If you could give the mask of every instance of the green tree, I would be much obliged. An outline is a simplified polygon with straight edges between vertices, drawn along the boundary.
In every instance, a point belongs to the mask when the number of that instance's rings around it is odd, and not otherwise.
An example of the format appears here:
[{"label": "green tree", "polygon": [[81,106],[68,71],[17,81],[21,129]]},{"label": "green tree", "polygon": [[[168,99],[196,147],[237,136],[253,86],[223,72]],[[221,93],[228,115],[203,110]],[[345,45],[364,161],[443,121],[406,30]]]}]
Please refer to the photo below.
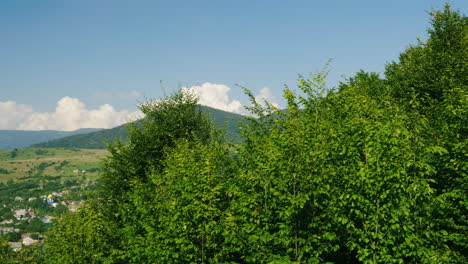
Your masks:
[{"label": "green tree", "polygon": [[210,138],[213,127],[208,117],[201,111],[197,103],[198,99],[193,95],[180,90],[173,95],[160,100],[147,102],[138,106],[145,116],[141,123],[132,123],[128,125],[129,135],[129,140],[127,145],[119,142],[109,145],[108,149],[112,155],[104,162],[102,180],[104,188],[103,195],[109,198],[117,200],[124,200],[123,196],[132,189],[132,185],[138,183],[149,183],[148,176],[152,170],[161,171],[164,169],[164,160],[166,150],[175,146],[177,140],[184,138],[191,140],[196,139],[206,143]]},{"label": "green tree", "polygon": [[[209,151],[201,146],[213,143],[216,136],[211,122],[198,106],[196,96],[180,91],[175,94],[162,100],[149,102],[139,106],[145,117],[141,122],[128,125],[129,139],[127,144],[119,142],[109,146],[110,155],[104,162],[101,181],[102,187],[100,194],[104,199],[89,203],[75,214],[67,214],[51,228],[46,245],[48,263],[150,263],[161,259],[165,253],[168,261],[175,261],[175,252],[183,250],[179,257],[195,261],[206,261],[209,256],[213,256],[213,244],[209,230],[213,223],[207,214],[203,215],[205,198],[200,198],[199,209],[191,209],[194,205],[181,203],[168,207],[168,203],[157,196],[165,187],[168,192],[164,197],[178,202],[177,194],[189,201],[189,197],[196,197],[208,188],[219,188],[220,180],[215,180],[215,184],[202,189],[186,190],[182,187],[191,182],[190,177],[201,184],[204,179],[220,177],[216,174],[221,165],[216,165],[212,172],[200,173],[200,181],[195,177],[199,174],[181,176],[177,170],[176,160],[185,161],[184,154],[176,155],[178,149],[191,153],[188,148],[182,147],[184,142],[194,147],[193,154],[199,150],[208,155]],[[180,224],[192,217],[195,212],[202,214],[199,219],[206,218],[206,220],[189,229],[194,234],[185,241],[182,233],[171,233],[167,230],[178,231],[174,227],[181,228]],[[201,162],[206,157],[197,155],[192,158],[189,154],[187,167],[194,166],[192,173],[197,171],[195,163],[199,157]],[[206,193],[214,195],[210,199],[213,203],[211,207],[221,213],[221,206],[217,209],[219,193]],[[177,185],[168,185],[164,182],[177,177],[187,180]],[[176,243],[164,250],[160,247],[166,244],[176,234]],[[186,211],[185,217],[175,218],[178,209]],[[221,153],[221,143],[217,143],[219,147],[213,146],[214,153]],[[208,162],[218,162],[216,158],[207,156]],[[220,220],[220,215],[214,216],[215,222]],[[169,219],[176,221],[171,225],[167,224]],[[203,172],[202,167],[197,170]],[[164,225],[160,221],[166,221]]]},{"label": "green tree", "polygon": [[21,240],[21,234],[17,232],[10,232],[5,235],[4,234],[4,238],[8,241],[15,242],[20,242]]},{"label": "green tree", "polygon": [[[157,228],[169,228],[161,225],[158,219],[163,219],[163,215],[155,214],[153,208],[159,208],[161,201],[155,200],[155,194],[161,189],[159,177],[163,177],[168,153],[181,141],[196,142],[202,145],[207,144],[213,140],[213,126],[209,118],[202,111],[195,96],[180,90],[175,94],[162,100],[150,102],[140,105],[140,109],[146,115],[140,124],[133,124],[128,127],[130,134],[128,144],[117,143],[108,147],[111,155],[104,163],[103,174],[102,178],[104,190],[102,195],[112,201],[117,217],[117,222],[122,234],[122,257],[126,262],[135,263],[150,262],[155,253],[159,252],[153,247],[146,245],[147,241],[153,241],[149,244],[156,245],[164,241],[155,239],[154,235],[162,231]],[[169,251],[178,252],[174,247]]]},{"label": "green tree", "polygon": [[386,80],[381,78],[378,74],[373,72],[369,73],[366,72],[362,70],[357,72],[355,76],[350,78],[344,82],[341,82],[339,86],[339,92],[349,88],[354,89],[360,90],[360,93],[368,96],[376,100],[388,100],[391,93],[392,92],[390,88],[386,83]]},{"label": "green tree", "polygon": [[15,149],[10,152],[10,158],[14,159],[17,155],[18,149],[15,148]]},{"label": "green tree", "polygon": [[285,89],[285,98],[288,102],[287,112],[268,108],[264,109],[254,102],[253,113],[260,117],[253,120],[244,130],[245,143],[240,150],[242,165],[239,177],[239,193],[232,206],[236,219],[233,240],[237,239],[247,262],[290,261],[316,263],[335,261],[347,263],[357,261],[368,263],[420,262],[429,261],[429,255],[434,256],[430,243],[424,238],[434,234],[427,208],[431,206],[433,190],[430,185],[436,169],[427,162],[432,153],[426,147],[422,131],[427,125],[423,118],[417,123],[387,95],[383,94],[379,97],[372,89],[387,89],[376,76],[360,73],[337,92],[327,91],[325,84],[326,72],[322,71],[308,79],[299,78],[299,88],[302,95],[297,95],[289,89]]},{"label": "green tree", "polygon": [[42,233],[46,231],[47,229],[44,224],[38,217],[33,217],[35,218],[30,219],[26,228],[24,231],[27,232]]},{"label": "green tree", "polygon": [[1,237],[0,240],[0,263],[12,263],[12,259],[14,255],[14,253],[12,249],[8,243],[8,240],[3,240]]},{"label": "green tree", "polygon": [[457,11],[452,10],[448,3],[443,10],[436,10],[431,12],[431,27],[428,31],[429,36],[428,40],[410,48],[400,55],[400,61],[387,65],[385,72],[388,84],[392,89],[394,97],[412,114],[414,120],[422,118],[426,119],[428,123],[425,133],[425,145],[437,147],[432,149],[432,156],[428,158],[429,162],[436,170],[435,181],[432,185],[435,189],[437,198],[431,208],[432,212],[433,229],[438,230],[438,234],[433,240],[441,258],[448,257],[437,261],[446,261],[455,260],[459,262],[466,262],[466,252],[468,248],[466,241],[468,220],[468,202],[466,194],[468,192],[467,157],[468,91],[468,63],[466,59],[468,55],[468,18]]},{"label": "green tree", "polygon": [[435,102],[442,101],[450,94],[465,88],[467,84],[468,68],[466,58],[468,54],[467,43],[468,45],[468,18],[458,12],[451,9],[448,3],[443,10],[435,10],[431,12],[431,28],[428,29],[429,39],[425,42],[421,41],[418,45],[409,47],[406,51],[400,54],[399,61],[387,65],[385,72],[386,77],[389,85],[391,85],[394,96],[402,99],[402,102],[408,103],[416,107],[427,107],[434,104]]},{"label": "green tree", "polygon": [[226,216],[226,211],[229,205],[229,199],[226,195],[234,170],[227,145],[221,140],[214,140],[209,144],[204,143],[197,140],[193,141],[182,139],[166,155],[165,168],[162,173],[154,172],[150,177],[157,189],[147,190],[152,192],[152,198],[140,210],[146,210],[144,222],[145,230],[150,239],[146,239],[143,247],[150,252],[149,259],[156,259],[160,262],[187,263],[206,263],[214,261],[226,261],[230,248],[225,247],[223,222]]},{"label": "green tree", "polygon": [[326,72],[322,71],[308,79],[301,76],[299,80],[299,87],[304,96],[297,97],[290,89],[285,89],[285,98],[288,102],[287,111],[280,111],[267,103],[267,108],[262,108],[250,93],[253,105],[250,109],[257,119],[251,118],[249,124],[243,128],[244,143],[239,149],[241,168],[236,180],[238,187],[234,193],[235,197],[231,207],[232,220],[229,224],[231,240],[236,242],[235,246],[241,249],[243,261],[251,263],[266,263],[284,261],[318,263],[323,261],[323,256],[337,250],[332,242],[337,238],[330,225],[330,216],[326,211],[330,186],[328,180],[319,173],[320,166],[315,159],[321,154],[319,149],[314,148],[321,140],[324,110],[322,104],[327,91],[325,85]]},{"label": "green tree", "polygon": [[112,212],[110,207],[101,201],[88,202],[87,205],[80,209],[75,213],[69,213],[65,215],[52,226],[47,234],[46,244],[45,248],[47,263],[71,263],[75,264],[80,263],[116,263],[113,257],[119,239],[116,226],[115,221],[112,217]]},{"label": "green tree", "polygon": [[332,183],[333,199],[329,208],[334,214],[333,223],[340,231],[340,241],[347,241],[340,245],[343,253],[355,255],[360,262],[369,263],[411,263],[430,262],[431,247],[426,238],[434,233],[431,229],[431,221],[428,209],[431,205],[433,190],[430,185],[436,170],[428,162],[429,152],[420,131],[425,129],[424,120],[414,121],[399,106],[387,101],[379,102],[350,88],[329,98],[333,110],[328,113],[329,129],[326,164],[331,170],[328,175],[333,178]]},{"label": "green tree", "polygon": [[0,239],[0,263],[5,264],[41,264],[46,263],[44,257],[43,251],[41,245],[23,246],[21,250],[14,252],[10,246],[7,241]]}]

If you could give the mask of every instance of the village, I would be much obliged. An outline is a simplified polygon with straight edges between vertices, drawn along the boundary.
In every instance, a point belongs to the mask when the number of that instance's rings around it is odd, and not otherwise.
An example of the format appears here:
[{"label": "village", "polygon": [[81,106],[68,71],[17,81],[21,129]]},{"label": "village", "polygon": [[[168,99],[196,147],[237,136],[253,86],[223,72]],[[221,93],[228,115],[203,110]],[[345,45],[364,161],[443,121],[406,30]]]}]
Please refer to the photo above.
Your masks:
[{"label": "village", "polygon": [[[0,237],[7,241],[11,248],[15,251],[20,250],[25,247],[41,243],[45,237],[45,233],[50,226],[65,213],[71,212],[75,212],[85,203],[86,193],[94,188],[96,184],[95,182],[70,181],[58,180],[49,181],[45,184],[34,185],[33,181],[21,182],[11,182],[0,185]],[[13,196],[7,196],[3,187],[9,187],[9,189],[20,189],[25,185],[32,188],[27,188],[22,190],[22,194],[17,193]],[[74,173],[83,173],[81,171]]]}]

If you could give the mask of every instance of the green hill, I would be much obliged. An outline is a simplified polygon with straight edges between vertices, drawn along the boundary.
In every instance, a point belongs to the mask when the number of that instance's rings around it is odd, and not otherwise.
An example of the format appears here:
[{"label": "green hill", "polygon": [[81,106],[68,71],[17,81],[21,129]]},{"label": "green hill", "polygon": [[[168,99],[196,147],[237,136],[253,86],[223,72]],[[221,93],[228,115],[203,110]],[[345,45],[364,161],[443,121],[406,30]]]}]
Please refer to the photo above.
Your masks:
[{"label": "green hill", "polygon": [[41,143],[31,145],[31,147],[38,148],[74,148],[97,149],[101,149],[105,148],[105,144],[110,142],[116,139],[125,140],[129,134],[125,125],[122,125],[111,129],[106,129],[94,132],[89,133],[70,136]]},{"label": "green hill", "polygon": [[0,183],[5,183],[11,180],[21,180],[42,179],[45,177],[58,177],[63,180],[81,177],[84,173],[77,173],[76,170],[85,170],[86,177],[93,179],[97,177],[99,171],[101,159],[108,155],[107,150],[97,149],[66,149],[60,148],[56,149],[50,148],[46,149],[34,148],[23,148],[15,150],[4,150],[0,151]]},{"label": "green hill", "polygon": [[[40,148],[76,148],[97,149],[101,149],[105,148],[106,143],[109,143],[117,139],[124,141],[128,138],[128,132],[125,124],[111,129],[105,129],[90,133],[75,135],[32,145],[31,147]],[[241,115],[220,110],[205,106],[201,106],[202,110],[207,112],[212,119],[216,127],[226,132],[226,137],[233,142],[239,142],[239,131],[238,124],[244,120],[244,117]]]},{"label": "green hill", "polygon": [[32,144],[53,140],[64,137],[86,133],[95,132],[101,129],[89,128],[86,129],[81,129],[73,131],[55,131],[51,130],[41,131],[12,130],[0,130],[0,150],[5,150],[17,148],[21,148],[28,147]]}]

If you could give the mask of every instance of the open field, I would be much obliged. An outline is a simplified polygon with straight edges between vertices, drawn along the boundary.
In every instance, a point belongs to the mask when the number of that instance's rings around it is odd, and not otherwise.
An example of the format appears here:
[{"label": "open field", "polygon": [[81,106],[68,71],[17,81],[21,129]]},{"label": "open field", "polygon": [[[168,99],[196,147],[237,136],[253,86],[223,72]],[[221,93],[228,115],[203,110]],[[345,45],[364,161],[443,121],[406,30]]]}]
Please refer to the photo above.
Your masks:
[{"label": "open field", "polygon": [[21,149],[0,151],[0,182],[6,182],[10,180],[23,180],[29,178],[50,176],[55,177],[59,176],[64,179],[81,178],[84,176],[89,179],[94,179],[98,176],[101,160],[108,154],[108,150],[98,149],[80,149],[46,148],[25,148]]}]

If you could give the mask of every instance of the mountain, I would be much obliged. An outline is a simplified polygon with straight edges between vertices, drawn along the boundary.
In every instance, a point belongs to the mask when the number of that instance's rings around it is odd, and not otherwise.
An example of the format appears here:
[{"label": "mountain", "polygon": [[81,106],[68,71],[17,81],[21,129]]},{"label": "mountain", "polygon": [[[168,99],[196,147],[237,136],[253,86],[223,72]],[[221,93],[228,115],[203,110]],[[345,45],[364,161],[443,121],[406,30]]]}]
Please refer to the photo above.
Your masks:
[{"label": "mountain", "polygon": [[101,129],[89,128],[84,129],[80,129],[73,131],[56,131],[52,130],[38,131],[14,130],[0,130],[0,150],[5,150],[17,148],[21,148],[28,147],[32,144],[48,141],[54,140],[60,138],[79,134],[88,133],[100,130]]},{"label": "mountain", "polygon": [[125,141],[128,136],[128,132],[125,125],[123,125],[110,129],[104,129],[99,131],[83,134],[74,135],[65,137],[36,144],[31,145],[31,147],[36,148],[72,148],[95,149],[101,149],[105,148],[106,143],[112,142],[113,140],[118,139]]},{"label": "mountain", "polygon": [[[105,129],[95,132],[70,136],[32,145],[31,147],[40,148],[75,148],[98,149],[105,148],[106,144],[118,139],[126,142],[128,135],[128,131],[125,124],[111,129]],[[245,120],[244,116],[237,114],[224,111],[205,106],[201,106],[202,110],[208,113],[208,114],[212,119],[216,127],[226,132],[226,137],[233,142],[239,142],[239,131],[238,124]]]}]

